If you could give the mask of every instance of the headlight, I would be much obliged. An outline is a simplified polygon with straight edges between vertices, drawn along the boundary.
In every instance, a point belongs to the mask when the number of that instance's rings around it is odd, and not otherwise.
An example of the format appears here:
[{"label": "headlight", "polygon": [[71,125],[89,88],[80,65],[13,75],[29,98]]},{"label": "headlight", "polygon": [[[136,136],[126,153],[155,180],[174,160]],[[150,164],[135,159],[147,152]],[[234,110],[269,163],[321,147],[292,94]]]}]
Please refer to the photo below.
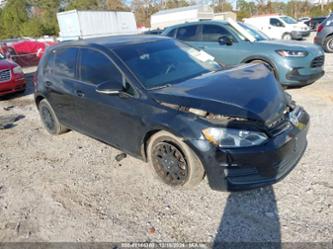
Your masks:
[{"label": "headlight", "polygon": [[285,57],[304,57],[308,55],[308,52],[306,51],[289,50],[288,50],[278,50],[276,51],[280,56]]},{"label": "headlight", "polygon": [[201,131],[206,139],[213,144],[225,148],[248,147],[259,145],[266,141],[268,138],[265,133],[253,131],[235,129],[227,128],[208,128]]},{"label": "headlight", "polygon": [[19,66],[15,66],[17,67],[13,68],[13,73],[16,74],[23,74],[23,71],[21,67]]}]

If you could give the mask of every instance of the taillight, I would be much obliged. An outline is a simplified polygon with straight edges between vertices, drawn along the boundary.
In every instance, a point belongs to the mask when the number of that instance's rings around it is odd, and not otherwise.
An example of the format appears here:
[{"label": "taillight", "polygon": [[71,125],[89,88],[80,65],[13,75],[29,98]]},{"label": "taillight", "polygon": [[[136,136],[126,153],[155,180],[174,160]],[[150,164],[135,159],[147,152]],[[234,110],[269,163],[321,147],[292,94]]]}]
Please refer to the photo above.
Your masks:
[{"label": "taillight", "polygon": [[317,31],[318,33],[322,31],[324,27],[323,23],[322,25],[321,23],[318,27]]}]

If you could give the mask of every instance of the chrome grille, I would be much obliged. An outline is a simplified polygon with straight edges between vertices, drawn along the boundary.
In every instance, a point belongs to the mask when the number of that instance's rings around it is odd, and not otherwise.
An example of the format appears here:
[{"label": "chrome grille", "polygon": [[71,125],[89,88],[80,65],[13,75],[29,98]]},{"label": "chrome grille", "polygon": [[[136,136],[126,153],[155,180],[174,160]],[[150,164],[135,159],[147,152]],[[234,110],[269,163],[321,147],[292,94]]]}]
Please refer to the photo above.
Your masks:
[{"label": "chrome grille", "polygon": [[10,69],[5,69],[7,70],[0,71],[0,82],[5,82],[10,80],[11,78],[11,73]]},{"label": "chrome grille", "polygon": [[311,63],[311,67],[313,68],[318,67],[320,67],[324,65],[324,60],[325,60],[324,56],[319,56],[315,58],[314,58]]}]

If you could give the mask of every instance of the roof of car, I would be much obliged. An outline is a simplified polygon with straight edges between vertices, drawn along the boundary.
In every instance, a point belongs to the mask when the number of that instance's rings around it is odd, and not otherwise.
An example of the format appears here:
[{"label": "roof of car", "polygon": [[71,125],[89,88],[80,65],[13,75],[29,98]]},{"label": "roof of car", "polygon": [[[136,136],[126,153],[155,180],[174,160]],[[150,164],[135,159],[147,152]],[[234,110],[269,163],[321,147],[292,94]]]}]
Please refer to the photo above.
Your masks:
[{"label": "roof of car", "polygon": [[223,20],[202,20],[204,21],[200,21],[188,22],[184,23],[171,26],[165,29],[171,29],[179,27],[181,27],[189,25],[206,24],[228,24],[228,22]]},{"label": "roof of car", "polygon": [[68,46],[78,46],[83,45],[81,46],[98,45],[103,46],[109,49],[112,49],[121,47],[132,44],[138,44],[157,41],[170,39],[169,37],[165,37],[156,35],[121,35],[117,36],[112,36],[96,38],[92,38],[80,40],[68,41],[61,42],[61,43],[57,45],[57,47]]}]

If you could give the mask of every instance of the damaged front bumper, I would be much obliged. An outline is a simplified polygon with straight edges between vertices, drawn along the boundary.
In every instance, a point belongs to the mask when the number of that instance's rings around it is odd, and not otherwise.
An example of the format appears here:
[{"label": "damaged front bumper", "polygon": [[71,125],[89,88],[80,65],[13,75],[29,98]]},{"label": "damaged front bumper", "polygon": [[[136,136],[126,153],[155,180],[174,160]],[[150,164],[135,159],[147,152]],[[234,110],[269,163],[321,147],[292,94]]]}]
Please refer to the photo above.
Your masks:
[{"label": "damaged front bumper", "polygon": [[299,118],[299,122],[296,126],[289,121],[288,128],[281,133],[272,137],[263,145],[251,147],[230,149],[217,148],[208,144],[204,145],[202,140],[189,140],[187,142],[195,151],[201,160],[205,168],[210,187],[215,190],[226,191],[232,191],[247,190],[273,184],[281,180],[295,167],[302,156],[307,146],[306,136],[309,128],[309,115],[302,109],[302,114]]}]

